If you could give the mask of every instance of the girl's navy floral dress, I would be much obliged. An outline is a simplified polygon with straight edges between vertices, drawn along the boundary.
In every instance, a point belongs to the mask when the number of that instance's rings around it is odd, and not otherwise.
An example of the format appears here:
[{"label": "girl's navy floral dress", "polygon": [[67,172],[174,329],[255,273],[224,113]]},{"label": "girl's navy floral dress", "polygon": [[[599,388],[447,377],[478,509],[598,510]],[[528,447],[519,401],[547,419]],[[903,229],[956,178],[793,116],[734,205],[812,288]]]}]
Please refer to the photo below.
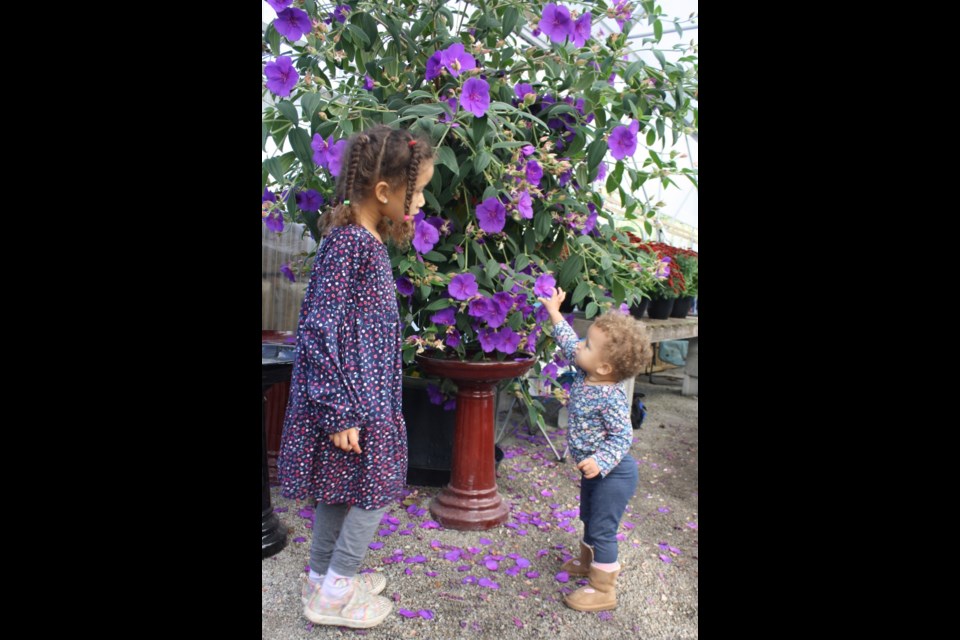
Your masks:
[{"label": "girl's navy floral dress", "polygon": [[[407,435],[401,407],[402,379],[401,332],[395,286],[386,247],[364,228],[352,224],[333,229],[319,247],[299,319],[296,353],[277,469],[284,497],[302,499],[312,496],[324,504],[352,504],[369,510],[384,507],[399,495],[405,484],[407,465]],[[352,427],[359,427],[361,454],[345,452],[334,446],[328,436]]]}]

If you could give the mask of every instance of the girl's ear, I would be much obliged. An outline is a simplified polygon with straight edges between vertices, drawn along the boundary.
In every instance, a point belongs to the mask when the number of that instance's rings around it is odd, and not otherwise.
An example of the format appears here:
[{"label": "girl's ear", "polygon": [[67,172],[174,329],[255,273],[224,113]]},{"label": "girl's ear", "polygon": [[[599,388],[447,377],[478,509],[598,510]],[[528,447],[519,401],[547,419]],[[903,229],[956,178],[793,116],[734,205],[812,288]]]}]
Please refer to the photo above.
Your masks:
[{"label": "girl's ear", "polygon": [[384,181],[379,181],[375,186],[374,190],[375,196],[378,201],[382,203],[388,196],[389,190],[389,185]]},{"label": "girl's ear", "polygon": [[604,362],[597,367],[596,372],[600,375],[605,376],[609,374],[613,371],[613,367],[608,363]]}]

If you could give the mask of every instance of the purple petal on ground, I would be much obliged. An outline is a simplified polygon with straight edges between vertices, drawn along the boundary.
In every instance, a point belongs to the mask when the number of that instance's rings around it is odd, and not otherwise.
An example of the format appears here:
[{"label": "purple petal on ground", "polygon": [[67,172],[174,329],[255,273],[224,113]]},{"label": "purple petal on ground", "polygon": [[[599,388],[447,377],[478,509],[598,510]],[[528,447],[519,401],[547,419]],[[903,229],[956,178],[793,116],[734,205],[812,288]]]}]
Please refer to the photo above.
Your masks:
[{"label": "purple petal on ground", "polygon": [[440,529],[440,524],[432,520],[428,520],[420,524],[420,528],[425,529]]},{"label": "purple petal on ground", "polygon": [[407,507],[406,512],[411,515],[416,514],[418,510],[418,506],[414,504],[411,504],[411,505]]},{"label": "purple petal on ground", "polygon": [[444,559],[453,562],[459,560],[461,555],[461,551],[459,549],[455,549],[444,554]]},{"label": "purple petal on ground", "polygon": [[681,550],[673,546],[669,546],[668,549],[673,553],[678,555],[682,554]]},{"label": "purple petal on ground", "polygon": [[625,533],[619,533],[616,535],[616,539],[621,542],[626,540],[627,536]]},{"label": "purple petal on ground", "polygon": [[442,546],[442,544],[439,540],[435,539],[432,539],[430,543],[431,548],[435,548],[434,549],[438,548]]},{"label": "purple petal on ground", "polygon": [[540,492],[543,497],[550,497],[554,494],[549,490],[545,489]]},{"label": "purple petal on ground", "polygon": [[403,530],[398,533],[398,535],[411,535],[412,532],[409,530]]},{"label": "purple petal on ground", "polygon": [[487,545],[488,545],[492,544],[492,540],[485,538],[481,537],[479,540],[480,544]]},{"label": "purple petal on ground", "polygon": [[671,563],[673,561],[670,557],[660,553],[659,557],[663,562],[667,563]]},{"label": "purple petal on ground", "polygon": [[404,572],[406,576],[407,575],[412,575],[413,573],[412,569],[410,568],[406,568]]},{"label": "purple petal on ground", "polygon": [[437,576],[437,572],[433,571],[424,571],[425,575],[431,577],[435,577]]},{"label": "purple petal on ground", "polygon": [[544,556],[548,554],[550,552],[546,549],[542,549],[537,551],[537,558],[543,557]]},{"label": "purple petal on ground", "polygon": [[395,525],[399,525],[401,521],[397,518],[392,516],[388,516],[386,521],[390,524]]},{"label": "purple petal on ground", "polygon": [[555,575],[555,579],[559,582],[564,583],[568,582],[569,578],[568,572],[562,571]]},{"label": "purple petal on ground", "polygon": [[663,507],[659,507],[658,510],[661,513],[668,513],[672,510],[668,507],[662,506]]},{"label": "purple petal on ground", "polygon": [[663,551],[667,550],[669,545],[665,542],[659,542],[658,544],[659,548]]},{"label": "purple petal on ground", "polygon": [[480,551],[480,549],[475,547],[469,547],[465,549],[470,553],[473,554],[478,554]]},{"label": "purple petal on ground", "polygon": [[397,613],[402,616],[409,618],[417,617],[417,613],[407,609],[403,608],[398,609]]},{"label": "purple petal on ground", "polygon": [[306,538],[302,536],[300,536],[293,539],[293,542],[298,543],[302,543],[306,541]]},{"label": "purple petal on ground", "polygon": [[519,619],[515,617],[513,617],[513,622],[517,628],[522,628],[524,627],[524,623]]},{"label": "purple petal on ground", "polygon": [[301,518],[308,519],[313,519],[314,513],[313,509],[305,508],[299,511],[298,514]]},{"label": "purple petal on ground", "polygon": [[433,620],[434,616],[433,612],[429,610],[419,610],[418,613],[421,618],[428,620]]},{"label": "purple petal on ground", "polygon": [[516,532],[517,535],[523,536],[527,535],[527,530],[523,529],[518,529]]},{"label": "purple petal on ground", "polygon": [[485,564],[486,568],[491,571],[496,571],[499,569],[499,565],[497,561],[491,560],[489,560],[485,562]]},{"label": "purple petal on ground", "polygon": [[585,586],[589,584],[589,580],[585,578],[581,578],[576,581],[577,586]]},{"label": "purple petal on ground", "polygon": [[528,559],[521,557],[517,558],[516,559],[517,566],[521,568],[525,568],[531,565],[531,563]]},{"label": "purple petal on ground", "polygon": [[635,528],[635,524],[631,522],[627,521],[622,522],[623,526],[623,527],[629,530],[631,530]]},{"label": "purple petal on ground", "polygon": [[512,522],[509,522],[505,524],[506,527],[515,529],[518,525],[516,523]]},{"label": "purple petal on ground", "polygon": [[688,522],[687,521],[686,526],[692,529],[698,529],[698,523],[694,522]]},{"label": "purple petal on ground", "polygon": [[288,511],[288,507],[278,507],[273,509],[274,513],[284,513]]},{"label": "purple petal on ground", "polygon": [[417,555],[409,558],[404,561],[409,564],[414,563],[422,563],[427,561],[426,557],[422,555]]},{"label": "purple petal on ground", "polygon": [[462,565],[457,567],[457,570],[462,572],[463,571],[467,571],[471,570],[472,566],[470,565]]},{"label": "purple petal on ground", "polygon": [[602,612],[598,612],[598,619],[603,620],[610,620],[614,617],[613,616],[609,611],[600,611]]},{"label": "purple petal on ground", "polygon": [[519,574],[521,570],[521,567],[515,565],[515,566],[508,568],[505,572],[505,574],[511,576],[515,576]]},{"label": "purple petal on ground", "polygon": [[531,579],[536,578],[538,578],[540,575],[538,571],[529,571],[525,573],[526,577]]},{"label": "purple petal on ground", "polygon": [[390,535],[394,532],[393,531],[389,529],[380,529],[378,532],[379,535],[384,537]]},{"label": "purple petal on ground", "polygon": [[499,589],[499,584],[487,578],[483,578],[478,581],[478,585],[496,590]]},{"label": "purple petal on ground", "polygon": [[474,584],[477,582],[477,578],[473,576],[467,576],[461,580],[462,584]]}]

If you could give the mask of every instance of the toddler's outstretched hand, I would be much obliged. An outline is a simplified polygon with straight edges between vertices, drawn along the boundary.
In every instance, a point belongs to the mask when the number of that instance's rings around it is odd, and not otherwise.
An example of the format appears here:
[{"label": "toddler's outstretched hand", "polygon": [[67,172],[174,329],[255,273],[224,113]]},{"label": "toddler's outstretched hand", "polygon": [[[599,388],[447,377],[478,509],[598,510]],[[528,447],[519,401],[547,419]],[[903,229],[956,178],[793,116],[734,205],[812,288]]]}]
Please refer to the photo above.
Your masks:
[{"label": "toddler's outstretched hand", "polygon": [[538,297],[538,299],[550,314],[559,313],[559,308],[561,304],[565,299],[566,295],[562,288],[557,287],[553,289],[553,294],[550,298]]}]

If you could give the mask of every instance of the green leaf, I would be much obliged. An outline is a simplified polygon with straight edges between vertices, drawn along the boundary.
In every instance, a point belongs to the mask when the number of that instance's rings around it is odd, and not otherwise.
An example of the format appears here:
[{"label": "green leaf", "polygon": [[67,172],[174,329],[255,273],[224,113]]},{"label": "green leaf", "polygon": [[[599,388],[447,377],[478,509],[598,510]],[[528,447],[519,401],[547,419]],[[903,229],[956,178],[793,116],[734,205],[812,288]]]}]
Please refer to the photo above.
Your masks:
[{"label": "green leaf", "polygon": [[570,302],[574,305],[578,305],[584,299],[591,289],[590,284],[586,281],[581,281],[574,291]]},{"label": "green leaf", "polygon": [[488,122],[486,116],[478,118],[474,117],[471,127],[471,137],[475,146],[480,146],[488,129]]},{"label": "green leaf", "polygon": [[262,121],[262,142],[261,149],[265,151],[265,143],[269,135],[269,133],[265,123]]},{"label": "green leaf", "polygon": [[430,251],[423,255],[424,259],[434,263],[442,263],[447,261],[447,258],[442,254],[436,251]]},{"label": "green leaf", "polygon": [[528,145],[530,143],[526,141],[501,141],[492,145],[491,149],[495,150],[503,148],[516,148]]},{"label": "green leaf", "polygon": [[663,168],[663,163],[658,154],[652,150],[649,150],[649,154],[651,158],[658,166],[658,167]]},{"label": "green leaf", "polygon": [[539,211],[535,217],[535,221],[536,239],[541,240],[545,238],[550,232],[553,222],[550,212],[546,211]]},{"label": "green leaf", "polygon": [[615,168],[608,177],[606,183],[606,188],[608,192],[613,192],[619,187],[622,180],[622,176],[624,165],[622,161],[617,161]]},{"label": "green leaf", "polygon": [[359,27],[353,24],[346,24],[347,29],[356,41],[361,42],[365,47],[369,48],[371,43],[370,39],[364,31]]},{"label": "green leaf", "polygon": [[425,307],[425,311],[433,311],[449,307],[454,305],[454,301],[449,298],[441,298],[431,303]]},{"label": "green leaf", "polygon": [[321,96],[317,93],[306,93],[301,98],[301,105],[303,112],[303,118],[308,122],[310,122],[323,100]]},{"label": "green leaf", "polygon": [[576,109],[572,106],[564,103],[556,103],[550,107],[547,111],[547,117],[554,117],[560,114],[565,113],[577,113]]},{"label": "green leaf", "polygon": [[656,133],[654,129],[650,128],[647,133],[646,138],[646,142],[647,146],[653,145],[656,140]]},{"label": "green leaf", "polygon": [[528,257],[524,254],[520,254],[516,257],[514,270],[518,272],[522,271],[530,262]]},{"label": "green leaf", "polygon": [[683,32],[679,19],[674,19],[674,26],[675,26],[678,37],[682,37],[683,33]]},{"label": "green leaf", "polygon": [[585,315],[588,320],[593,317],[598,313],[599,308],[596,302],[591,301],[587,306],[585,311]]},{"label": "green leaf", "polygon": [[619,281],[615,280],[612,285],[612,293],[614,298],[617,303],[620,303],[624,301],[626,296],[625,291],[623,285]]},{"label": "green leaf", "polygon": [[444,146],[438,149],[437,153],[440,163],[446,166],[455,174],[457,174],[459,170],[457,159],[455,154],[451,148]]},{"label": "green leaf", "polygon": [[477,172],[482,173],[484,169],[488,166],[492,158],[490,153],[485,150],[481,151],[475,163]]},{"label": "green leaf", "polygon": [[666,68],[666,61],[664,56],[662,52],[658,49],[654,49],[653,52],[655,56],[661,64],[661,68]]},{"label": "green leaf", "polygon": [[552,59],[552,57],[544,57],[543,60],[544,63],[550,71],[551,76],[554,78],[561,78],[561,73],[557,62]]},{"label": "green leaf", "polygon": [[317,12],[315,0],[305,0],[305,8],[308,14],[313,17],[317,17]]},{"label": "green leaf", "polygon": [[583,265],[583,259],[578,255],[574,254],[567,258],[560,270],[558,277],[558,284],[566,290],[569,290],[570,286],[581,273]]},{"label": "green leaf", "polygon": [[287,100],[282,100],[276,105],[278,110],[288,120],[295,126],[297,125],[299,119],[296,108],[294,107],[292,103]]},{"label": "green leaf", "polygon": [[641,61],[637,61],[629,65],[624,73],[624,80],[629,83],[630,79],[638,72],[644,68],[644,63],[641,59]]},{"label": "green leaf", "polygon": [[266,34],[267,39],[270,45],[271,52],[276,56],[281,55],[280,46],[280,35],[272,24],[270,24],[267,29]]},{"label": "green leaf", "polygon": [[651,224],[648,220],[644,220],[644,227],[647,235],[650,236],[652,235],[653,228]]},{"label": "green leaf", "polygon": [[310,144],[310,137],[303,129],[295,128],[290,131],[289,138],[295,154],[302,164],[305,172],[311,173],[315,170],[312,158],[312,150]]},{"label": "green leaf", "polygon": [[602,160],[608,150],[607,141],[601,137],[597,137],[588,147],[588,168],[591,172],[597,167]]},{"label": "green leaf", "polygon": [[485,272],[489,278],[493,279],[492,278],[498,274],[500,270],[500,266],[498,262],[491,258],[486,263],[485,268]]},{"label": "green leaf", "polygon": [[577,181],[581,187],[579,188],[586,188],[586,185],[590,185],[589,175],[588,175],[586,166],[583,163],[579,163],[576,168],[575,174]]},{"label": "green leaf", "polygon": [[653,25],[654,29],[654,34],[656,42],[658,42],[661,40],[663,32],[663,26],[661,20],[656,20]]},{"label": "green leaf", "polygon": [[509,7],[504,11],[503,24],[503,35],[505,36],[512,33],[518,22],[519,18],[519,13],[517,9],[513,7]]},{"label": "green leaf", "polygon": [[612,260],[608,254],[603,254],[601,261],[601,267],[603,271],[607,272],[611,269],[612,265]]},{"label": "green leaf", "polygon": [[442,208],[440,204],[435,197],[432,192],[428,191],[424,191],[424,196],[426,201],[428,205],[434,212],[438,213],[442,213]]},{"label": "green leaf", "polygon": [[349,137],[353,132],[353,125],[351,120],[345,118],[339,121],[339,126],[342,133],[344,137]]},{"label": "green leaf", "polygon": [[401,115],[406,116],[435,116],[447,113],[445,107],[438,104],[419,104],[400,110]]}]

